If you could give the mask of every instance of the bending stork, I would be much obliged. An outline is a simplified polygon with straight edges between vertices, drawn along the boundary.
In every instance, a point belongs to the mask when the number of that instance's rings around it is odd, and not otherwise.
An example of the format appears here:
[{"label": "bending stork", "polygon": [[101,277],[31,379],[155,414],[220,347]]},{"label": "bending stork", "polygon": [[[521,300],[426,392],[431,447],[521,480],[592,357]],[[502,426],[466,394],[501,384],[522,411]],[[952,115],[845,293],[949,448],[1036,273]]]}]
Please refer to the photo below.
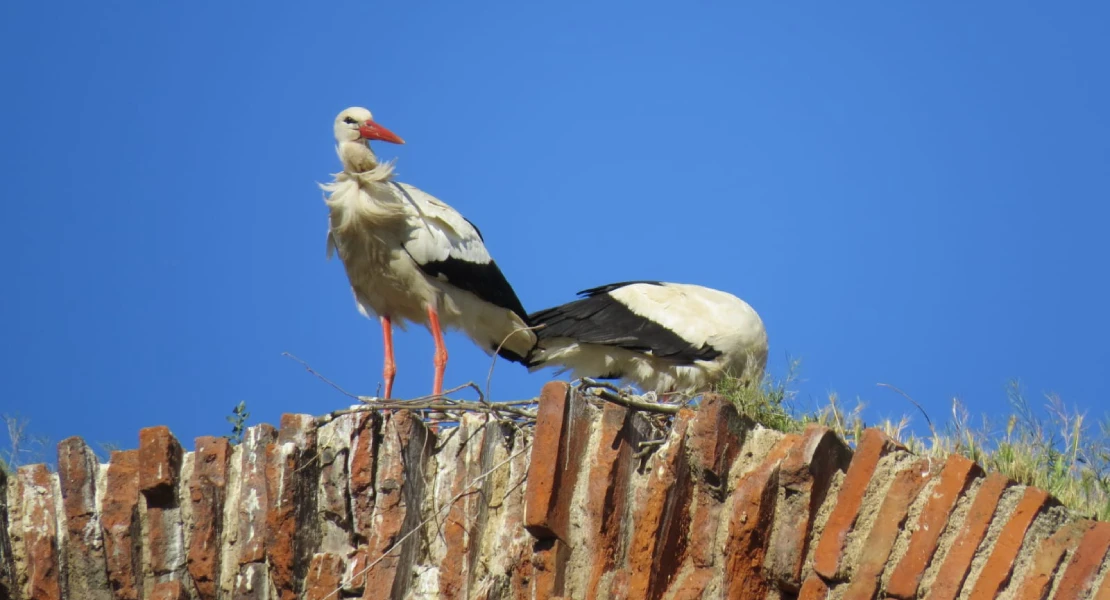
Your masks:
[{"label": "bending stork", "polygon": [[374,121],[370,110],[354,106],[341,112],[334,121],[334,132],[343,169],[332,182],[320,186],[329,193],[325,200],[330,212],[327,254],[338,251],[360,311],[366,316],[378,315],[383,329],[385,398],[390,398],[396,370],[393,354],[392,331],[393,324],[404,330],[407,321],[423,325],[429,328],[435,342],[433,394],[441,394],[448,355],[442,336],[443,329],[460,329],[489,354],[496,352],[505,359],[522,363],[535,343],[535,335],[526,329],[526,312],[510,284],[490,256],[478,229],[450,206],[413,186],[392,180],[393,163],[379,163],[368,143],[373,140],[402,144],[403,140]]},{"label": "bending stork", "polygon": [[528,321],[536,327],[537,345],[527,363],[531,372],[547,366],[562,366],[558,373],[572,371],[574,378],[617,379],[661,395],[680,394],[691,396],[706,391],[726,373],[739,378],[746,386],[761,383],[768,352],[767,335],[761,319],[753,308],[742,300],[728,293],[696,285],[647,281],[634,281],[606,285],[579,292],[580,299],[531,314]]}]

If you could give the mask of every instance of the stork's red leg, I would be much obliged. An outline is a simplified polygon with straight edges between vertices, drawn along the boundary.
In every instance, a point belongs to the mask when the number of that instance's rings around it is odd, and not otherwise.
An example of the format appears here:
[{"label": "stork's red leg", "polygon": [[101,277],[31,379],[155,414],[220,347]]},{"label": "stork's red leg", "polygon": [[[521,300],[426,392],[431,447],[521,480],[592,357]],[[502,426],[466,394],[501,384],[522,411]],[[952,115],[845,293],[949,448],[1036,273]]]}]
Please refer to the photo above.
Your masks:
[{"label": "stork's red leg", "polygon": [[444,342],[437,312],[434,306],[429,305],[427,309],[430,323],[430,327],[435,343],[435,349],[434,362],[435,366],[433,390],[433,395],[438,395],[442,394],[443,383],[445,368],[447,363],[448,355]]},{"label": "stork's red leg", "polygon": [[385,358],[384,359],[383,376],[385,388],[384,396],[385,400],[391,398],[391,393],[396,371],[394,357],[392,335],[392,326],[390,317],[382,316],[380,319],[383,331],[384,351]]}]

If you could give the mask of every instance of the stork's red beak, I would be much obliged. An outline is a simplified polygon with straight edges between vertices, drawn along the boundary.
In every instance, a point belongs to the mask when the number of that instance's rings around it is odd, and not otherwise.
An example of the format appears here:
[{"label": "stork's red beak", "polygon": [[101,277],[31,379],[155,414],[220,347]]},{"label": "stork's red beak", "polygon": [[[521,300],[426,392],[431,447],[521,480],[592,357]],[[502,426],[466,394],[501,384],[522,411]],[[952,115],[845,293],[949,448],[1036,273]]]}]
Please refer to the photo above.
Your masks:
[{"label": "stork's red beak", "polygon": [[367,140],[377,140],[397,144],[404,144],[404,141],[398,136],[384,127],[373,121],[368,120],[359,129],[360,135]]}]

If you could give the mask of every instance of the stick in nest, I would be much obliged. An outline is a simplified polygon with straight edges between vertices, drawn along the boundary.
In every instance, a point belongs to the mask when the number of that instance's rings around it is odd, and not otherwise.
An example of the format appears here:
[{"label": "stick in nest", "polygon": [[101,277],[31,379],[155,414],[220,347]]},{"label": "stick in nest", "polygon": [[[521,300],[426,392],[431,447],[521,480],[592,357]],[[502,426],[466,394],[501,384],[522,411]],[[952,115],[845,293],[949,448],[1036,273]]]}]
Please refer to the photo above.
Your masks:
[{"label": "stick in nest", "polygon": [[356,399],[360,399],[360,397],[347,391],[334,382],[314,370],[307,362],[293,354],[288,352],[283,352],[282,355],[291,359],[301,364],[306,370],[308,372],[335,389],[348,397]]},{"label": "stick in nest", "polygon": [[[283,355],[297,362],[311,374],[343,394],[362,403],[360,406],[337,410],[314,419],[317,426],[321,426],[343,415],[359,412],[398,410],[425,411],[433,412],[430,419],[427,415],[422,415],[422,420],[438,423],[457,423],[462,412],[476,412],[490,415],[499,420],[523,424],[535,423],[536,411],[525,408],[536,404],[536,399],[499,403],[491,403],[478,385],[471,382],[446,390],[443,394],[423,396],[410,400],[383,400],[379,398],[352,394],[315,370],[305,361],[290,353],[284,351]],[[468,388],[474,390],[478,397],[477,401],[464,401],[452,399],[448,396]]]},{"label": "stick in nest", "polygon": [[494,369],[498,359],[500,351],[509,338],[519,332],[528,331],[532,331],[544,327],[542,324],[536,326],[520,328],[516,328],[510,333],[504,337],[500,344],[496,348],[492,357],[490,367],[487,374],[486,385],[486,396],[489,397],[492,377]]},{"label": "stick in nest", "polygon": [[678,405],[653,403],[638,400],[628,396],[610,384],[596,381],[589,378],[582,378],[582,389],[587,390],[593,395],[602,399],[625,407],[643,411],[670,415],[677,414],[682,407]]}]

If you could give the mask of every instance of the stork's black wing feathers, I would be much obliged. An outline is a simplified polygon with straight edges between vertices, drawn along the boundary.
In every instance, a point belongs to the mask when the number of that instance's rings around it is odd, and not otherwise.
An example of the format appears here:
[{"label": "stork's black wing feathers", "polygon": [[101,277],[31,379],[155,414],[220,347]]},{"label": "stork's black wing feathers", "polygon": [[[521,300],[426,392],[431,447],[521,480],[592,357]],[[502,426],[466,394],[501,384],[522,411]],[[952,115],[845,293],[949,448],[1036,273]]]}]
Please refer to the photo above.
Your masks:
[{"label": "stork's black wing feathers", "polygon": [[722,353],[707,344],[696,346],[662,325],[635,313],[606,292],[633,283],[645,283],[658,284],[658,282],[625,282],[583,291],[588,296],[563,305],[535,312],[527,318],[532,326],[544,325],[535,331],[539,339],[568,338],[581,342],[619,347],[638,352],[649,352],[654,356],[670,359],[682,364],[690,364],[697,360],[712,360]]},{"label": "stork's black wing feathers", "polygon": [[659,285],[663,285],[661,281],[647,280],[635,280],[609,284],[583,290],[577,293],[577,296],[590,297],[606,293],[630,285],[636,284]]},{"label": "stork's black wing feathers", "polygon": [[471,292],[484,301],[513,312],[527,322],[527,313],[514,290],[495,262],[477,263],[448,256],[445,260],[422,263],[417,262],[420,269],[430,277],[437,278],[463,290]]},{"label": "stork's black wing feathers", "polygon": [[476,225],[449,206],[419,189],[392,181],[392,185],[414,209],[410,238],[403,243],[404,250],[425,274],[472,293],[484,301],[514,312],[523,320],[527,314],[515,292],[484,246],[484,238]]}]

